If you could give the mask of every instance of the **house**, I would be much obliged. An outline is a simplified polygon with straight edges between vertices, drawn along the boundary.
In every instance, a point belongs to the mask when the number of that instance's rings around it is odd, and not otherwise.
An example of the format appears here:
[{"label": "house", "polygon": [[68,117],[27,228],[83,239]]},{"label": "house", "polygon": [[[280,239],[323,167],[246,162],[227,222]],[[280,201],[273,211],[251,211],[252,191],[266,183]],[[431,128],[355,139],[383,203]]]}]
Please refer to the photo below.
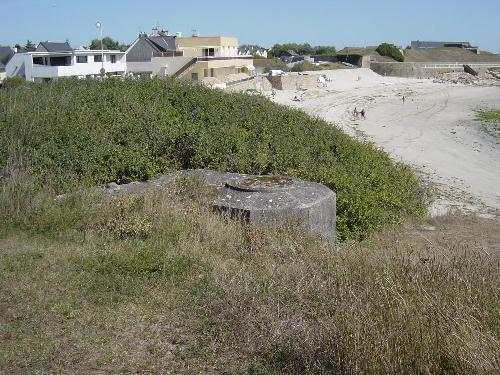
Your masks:
[{"label": "house", "polygon": [[200,36],[196,34],[183,38],[180,32],[173,35],[163,30],[153,29],[152,33],[148,35],[141,33],[138,38],[126,51],[127,72],[137,75],[165,76],[189,78],[193,81],[209,82],[214,86],[221,87],[236,81],[244,80],[252,76],[254,69],[252,56],[244,56],[238,55],[238,38],[222,36]]},{"label": "house", "polygon": [[67,41],[62,43],[58,42],[52,42],[46,41],[44,42],[40,42],[37,46],[35,50],[35,52],[60,52],[71,51],[72,49],[70,45]]},{"label": "house", "polygon": [[282,52],[279,57],[282,60],[287,63],[290,63],[302,61],[304,60],[304,57],[301,56],[294,51],[290,50],[288,51]]},{"label": "house", "polygon": [[128,72],[137,75],[151,76],[153,72],[151,61],[153,54],[166,53],[170,51],[173,55],[176,49],[175,39],[177,35],[171,35],[168,31],[160,29],[154,28],[149,35],[145,33],[140,33],[138,37],[125,52]]},{"label": "house", "polygon": [[268,56],[268,50],[264,48],[255,46],[248,48],[239,48],[238,51],[238,55],[246,56],[249,55],[255,56],[259,56],[263,58],[267,58]]},{"label": "house", "polygon": [[29,81],[36,82],[41,82],[62,77],[95,78],[103,74],[110,75],[124,75],[126,71],[125,52],[106,50],[72,49],[68,43],[41,42],[33,52],[18,53],[13,56],[6,66],[5,70],[8,77],[20,76]]},{"label": "house", "polygon": [[8,46],[0,46],[0,64],[4,64],[4,66],[16,52],[16,50]]}]

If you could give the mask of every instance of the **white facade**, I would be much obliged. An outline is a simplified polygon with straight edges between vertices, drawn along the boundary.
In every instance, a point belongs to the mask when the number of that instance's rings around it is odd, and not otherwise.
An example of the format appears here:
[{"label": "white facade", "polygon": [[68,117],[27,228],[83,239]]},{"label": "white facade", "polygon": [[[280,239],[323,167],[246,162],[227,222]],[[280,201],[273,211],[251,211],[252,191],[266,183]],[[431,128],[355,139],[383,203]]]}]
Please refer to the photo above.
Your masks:
[{"label": "white facade", "polygon": [[[6,67],[7,77],[22,76],[29,81],[41,81],[61,77],[73,77],[88,78],[100,76],[101,68],[104,68],[106,74],[117,75],[124,75],[126,72],[126,64],[124,52],[108,50],[85,50],[82,49],[64,52],[32,52],[17,54],[10,60]],[[103,56],[105,61],[101,61]]]}]

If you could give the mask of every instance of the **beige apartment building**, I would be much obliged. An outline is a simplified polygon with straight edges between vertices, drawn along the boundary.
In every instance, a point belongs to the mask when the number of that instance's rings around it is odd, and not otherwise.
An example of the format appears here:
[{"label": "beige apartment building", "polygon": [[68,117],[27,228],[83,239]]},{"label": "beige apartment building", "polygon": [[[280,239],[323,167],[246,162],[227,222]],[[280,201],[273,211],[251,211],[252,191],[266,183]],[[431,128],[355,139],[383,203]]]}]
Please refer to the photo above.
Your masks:
[{"label": "beige apartment building", "polygon": [[252,56],[244,56],[238,55],[238,39],[234,37],[218,36],[197,36],[183,37],[176,35],[175,39],[175,50],[153,52],[150,61],[151,76],[167,76],[187,78],[193,81],[199,81],[215,87],[222,87],[251,78],[254,71],[253,60]]}]

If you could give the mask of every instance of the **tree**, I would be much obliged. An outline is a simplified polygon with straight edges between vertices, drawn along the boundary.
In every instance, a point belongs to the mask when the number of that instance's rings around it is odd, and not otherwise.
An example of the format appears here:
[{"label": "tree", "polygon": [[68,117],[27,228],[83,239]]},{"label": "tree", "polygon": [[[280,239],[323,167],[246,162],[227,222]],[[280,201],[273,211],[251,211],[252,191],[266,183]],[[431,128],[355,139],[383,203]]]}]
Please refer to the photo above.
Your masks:
[{"label": "tree", "polygon": [[294,51],[300,55],[336,55],[336,48],[333,46],[319,46],[313,47],[308,43],[299,44],[295,43],[287,43],[285,44],[276,44],[271,48],[270,52],[271,56],[275,57],[279,57],[282,53],[290,50]]},{"label": "tree", "polygon": [[28,39],[24,48],[24,49],[28,51],[35,48],[35,45],[29,40]]},{"label": "tree", "polygon": [[255,44],[243,44],[239,46],[241,47],[239,48],[251,50],[254,49],[259,49],[264,48],[259,45]]},{"label": "tree", "polygon": [[314,47],[314,54],[317,55],[335,55],[336,53],[336,48],[333,46],[318,46]]},{"label": "tree", "polygon": [[[104,37],[102,40],[102,45],[104,49],[115,50],[125,51],[128,47],[128,45],[122,44],[115,40],[110,37]],[[93,50],[100,50],[101,48],[101,40],[99,39],[93,39],[90,44],[89,48]]]},{"label": "tree", "polygon": [[380,55],[390,57],[397,61],[402,62],[404,61],[404,56],[401,52],[399,48],[392,44],[386,43],[381,43],[376,50]]}]

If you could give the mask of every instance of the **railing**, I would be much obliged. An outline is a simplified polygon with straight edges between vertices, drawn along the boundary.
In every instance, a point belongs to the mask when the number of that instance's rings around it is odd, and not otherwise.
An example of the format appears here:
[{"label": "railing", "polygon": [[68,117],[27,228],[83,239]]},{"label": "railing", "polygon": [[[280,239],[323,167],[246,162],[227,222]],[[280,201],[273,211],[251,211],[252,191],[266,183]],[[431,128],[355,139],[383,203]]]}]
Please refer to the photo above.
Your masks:
[{"label": "railing", "polygon": [[190,60],[189,59],[188,63],[187,63],[176,72],[173,75],[173,77],[178,77],[183,74],[183,73],[197,62],[196,58],[194,58]]},{"label": "railing", "polygon": [[[79,64],[64,66],[50,66],[34,64],[31,71],[32,78],[50,78],[66,76],[76,76],[95,75],[99,75],[102,64],[100,63],[96,63],[94,64]],[[106,62],[105,61],[104,66],[106,73],[122,72],[126,71],[126,64],[121,62],[114,63]]]},{"label": "railing", "polygon": [[481,68],[482,67],[486,68],[493,67],[500,67],[500,63],[475,63],[465,62],[445,63],[423,62],[380,62],[372,61],[372,63],[381,64],[394,64],[403,65],[405,64],[429,69],[450,68],[461,68],[465,65],[469,65],[471,67]]},{"label": "railing", "polygon": [[248,76],[250,77],[234,81],[228,82],[226,82],[226,86],[228,87],[245,82],[255,79],[255,76]]},{"label": "railing", "polygon": [[183,51],[167,51],[163,52],[155,52],[153,53],[153,57],[183,57]]},{"label": "railing", "polygon": [[218,61],[237,60],[251,60],[254,58],[251,56],[233,56],[229,57],[225,56],[224,57],[220,56],[221,57],[209,56],[204,56],[202,57],[194,57],[187,63],[182,67],[175,73],[174,72],[173,77],[178,77],[182,75],[185,71],[198,62]]},{"label": "railing", "polygon": [[196,57],[197,61],[205,61],[224,60],[251,60],[254,58],[251,56],[244,56],[238,55],[240,56],[210,56]]}]

